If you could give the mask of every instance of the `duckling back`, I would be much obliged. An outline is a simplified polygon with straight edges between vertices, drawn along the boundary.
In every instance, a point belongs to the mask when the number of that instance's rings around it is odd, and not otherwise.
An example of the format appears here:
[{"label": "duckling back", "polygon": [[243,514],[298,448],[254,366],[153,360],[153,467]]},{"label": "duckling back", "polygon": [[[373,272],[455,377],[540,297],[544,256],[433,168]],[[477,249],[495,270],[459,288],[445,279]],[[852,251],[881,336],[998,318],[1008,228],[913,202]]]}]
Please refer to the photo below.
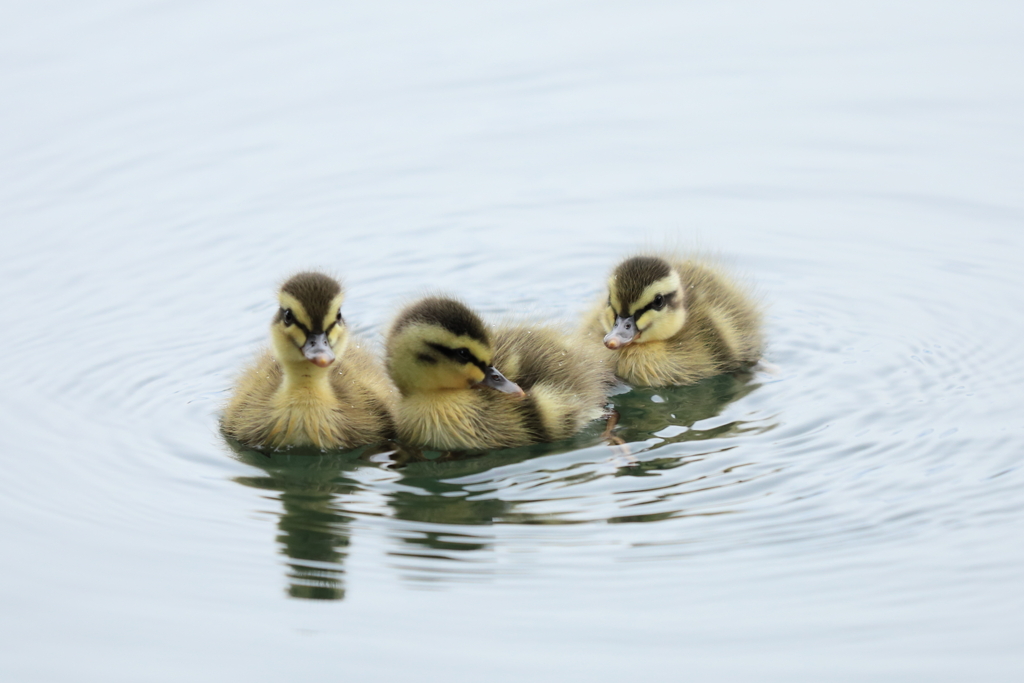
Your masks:
[{"label": "duckling back", "polygon": [[686,261],[676,266],[688,288],[689,298],[688,309],[692,322],[698,322],[707,345],[711,350],[716,363],[723,371],[734,370],[744,365],[755,363],[760,359],[763,350],[762,313],[749,294],[723,274],[707,265],[694,261]]},{"label": "duckling back", "polygon": [[615,380],[612,365],[597,348],[574,336],[567,335],[552,327],[538,326],[514,326],[497,330],[494,362],[509,379],[521,386],[527,394],[519,407],[519,415],[528,425],[534,441],[543,442],[565,439],[580,431],[587,423],[603,415],[608,390]]}]

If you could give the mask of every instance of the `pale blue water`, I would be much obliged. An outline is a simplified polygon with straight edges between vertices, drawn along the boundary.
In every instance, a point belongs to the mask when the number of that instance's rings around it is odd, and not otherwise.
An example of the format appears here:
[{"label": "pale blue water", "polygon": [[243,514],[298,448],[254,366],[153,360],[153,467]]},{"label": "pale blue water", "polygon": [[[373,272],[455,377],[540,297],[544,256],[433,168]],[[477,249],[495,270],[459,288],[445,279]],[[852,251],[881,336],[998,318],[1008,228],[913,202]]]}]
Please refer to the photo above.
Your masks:
[{"label": "pale blue water", "polygon": [[[308,4],[51,2],[0,9],[0,285],[3,464],[0,493],[0,679],[14,681],[292,680],[312,676],[361,680],[1019,680],[1024,674],[1024,426],[1021,422],[1024,178],[1024,12],[1015,3],[728,3]],[[720,377],[692,389],[638,390],[616,397],[630,456],[601,445],[599,424],[571,442],[490,454],[476,461],[396,466],[380,455],[262,456],[233,450],[217,432],[217,414],[233,375],[265,338],[277,282],[298,268],[325,266],[347,281],[346,318],[373,341],[402,302],[434,288],[455,292],[495,320],[507,314],[571,323],[594,299],[616,259],[645,244],[716,251],[762,293],[769,314],[767,363],[748,377]]]}]

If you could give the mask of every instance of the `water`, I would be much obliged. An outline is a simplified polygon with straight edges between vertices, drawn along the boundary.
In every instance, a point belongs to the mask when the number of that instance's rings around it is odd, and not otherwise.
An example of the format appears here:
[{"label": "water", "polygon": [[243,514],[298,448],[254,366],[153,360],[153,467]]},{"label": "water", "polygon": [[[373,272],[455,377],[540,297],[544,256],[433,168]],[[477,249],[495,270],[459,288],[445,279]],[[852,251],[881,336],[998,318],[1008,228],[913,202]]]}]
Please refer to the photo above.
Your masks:
[{"label": "water", "polygon": [[[0,29],[0,191],[4,468],[0,489],[0,677],[10,681],[288,680],[317,675],[365,679],[614,680],[1018,680],[1024,673],[1021,371],[1024,131],[1022,11],[1012,3],[863,3],[837,8],[798,3],[585,3],[308,5],[293,7],[236,3],[33,3],[4,8]],[[399,464],[382,453],[257,455],[224,442],[216,425],[231,377],[265,338],[276,283],[299,267],[326,266],[347,281],[346,319],[374,340],[403,301],[435,288],[456,292],[493,319],[509,314],[569,323],[592,302],[615,260],[645,243],[716,251],[762,293],[769,314],[767,362],[748,376],[715,378],[693,388],[637,390],[616,397],[629,454],[603,446],[597,424],[570,442],[492,453],[476,460]]]}]

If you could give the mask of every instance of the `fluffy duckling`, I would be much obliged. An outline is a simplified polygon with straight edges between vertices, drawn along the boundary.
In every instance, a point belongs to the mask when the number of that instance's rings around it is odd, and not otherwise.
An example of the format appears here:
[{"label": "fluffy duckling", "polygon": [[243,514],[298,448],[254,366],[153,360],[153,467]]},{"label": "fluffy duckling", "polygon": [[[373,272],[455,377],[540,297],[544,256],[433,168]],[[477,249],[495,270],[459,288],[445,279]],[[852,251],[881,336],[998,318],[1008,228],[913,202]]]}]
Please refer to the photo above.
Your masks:
[{"label": "fluffy duckling", "polygon": [[311,445],[326,449],[351,448],[389,438],[392,434],[394,393],[382,370],[369,353],[350,343],[348,330],[340,310],[344,296],[340,284],[329,276],[316,272],[302,272],[286,280],[278,294],[279,308],[271,324],[271,350],[262,352],[238,379],[222,420],[223,429],[230,436],[247,445],[273,447]]},{"label": "fluffy duckling", "polygon": [[393,323],[387,339],[387,370],[401,394],[396,411],[396,423],[399,439],[412,445],[437,450],[470,450],[503,448],[567,438],[604,413],[605,395],[614,378],[599,349],[576,342],[553,328],[522,326],[489,331],[478,316],[466,306],[450,298],[428,297],[405,308]]},{"label": "fluffy duckling", "polygon": [[706,377],[738,369],[760,359],[762,345],[761,314],[749,295],[709,264],[692,259],[682,261],[653,256],[636,256],[625,260],[615,268],[609,281],[607,299],[589,316],[585,328],[593,338],[603,336],[604,345],[615,352],[616,375],[632,385],[663,386],[691,384]]}]

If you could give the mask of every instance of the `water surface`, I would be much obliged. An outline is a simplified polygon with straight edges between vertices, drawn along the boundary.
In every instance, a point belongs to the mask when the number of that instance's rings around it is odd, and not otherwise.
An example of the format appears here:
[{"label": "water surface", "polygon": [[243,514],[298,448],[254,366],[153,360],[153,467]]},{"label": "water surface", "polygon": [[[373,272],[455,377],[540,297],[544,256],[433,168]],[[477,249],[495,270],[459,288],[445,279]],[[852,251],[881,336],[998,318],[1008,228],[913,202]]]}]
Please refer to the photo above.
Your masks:
[{"label": "water surface", "polygon": [[[288,680],[303,676],[469,680],[866,680],[1018,680],[1024,673],[1024,499],[1021,343],[1024,134],[1022,11],[1010,3],[872,3],[826,8],[814,3],[528,3],[278,7],[237,3],[54,2],[6,8],[0,27],[0,188],[3,434],[0,676],[15,681]],[[634,390],[614,396],[626,450],[604,445],[598,423],[572,440],[457,459],[404,463],[382,452],[259,454],[223,440],[216,421],[232,377],[264,340],[278,282],[299,267],[324,266],[347,282],[346,319],[373,345],[400,304],[429,290],[454,291],[495,321],[507,315],[572,325],[622,254],[649,244],[715,252],[758,292],[766,305],[769,345],[762,367],[684,388]]]}]

